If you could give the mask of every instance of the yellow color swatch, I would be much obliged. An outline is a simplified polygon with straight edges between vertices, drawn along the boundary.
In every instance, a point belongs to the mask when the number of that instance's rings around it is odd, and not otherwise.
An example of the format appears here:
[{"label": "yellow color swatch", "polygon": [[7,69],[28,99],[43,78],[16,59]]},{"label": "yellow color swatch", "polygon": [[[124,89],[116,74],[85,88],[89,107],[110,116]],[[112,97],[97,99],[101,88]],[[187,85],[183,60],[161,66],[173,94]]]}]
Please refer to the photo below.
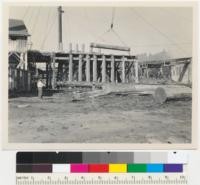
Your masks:
[{"label": "yellow color swatch", "polygon": [[127,171],[127,164],[109,164],[109,173],[126,173]]}]

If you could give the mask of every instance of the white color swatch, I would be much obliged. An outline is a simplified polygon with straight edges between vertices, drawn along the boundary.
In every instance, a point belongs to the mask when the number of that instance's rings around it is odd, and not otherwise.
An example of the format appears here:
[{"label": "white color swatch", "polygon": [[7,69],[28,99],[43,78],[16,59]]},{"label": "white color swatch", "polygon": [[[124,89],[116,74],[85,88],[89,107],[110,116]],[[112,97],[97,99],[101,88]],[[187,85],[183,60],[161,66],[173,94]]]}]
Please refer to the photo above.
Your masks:
[{"label": "white color swatch", "polygon": [[53,164],[52,167],[53,165],[52,169],[53,173],[62,173],[62,172],[66,173],[70,173],[70,164]]}]

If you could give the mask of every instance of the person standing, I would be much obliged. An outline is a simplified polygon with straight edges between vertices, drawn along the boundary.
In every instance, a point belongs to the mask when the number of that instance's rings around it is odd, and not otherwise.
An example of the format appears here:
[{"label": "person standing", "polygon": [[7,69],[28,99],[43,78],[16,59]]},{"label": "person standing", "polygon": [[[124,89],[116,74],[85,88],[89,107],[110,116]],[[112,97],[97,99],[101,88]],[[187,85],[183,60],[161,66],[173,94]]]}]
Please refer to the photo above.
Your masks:
[{"label": "person standing", "polygon": [[42,81],[40,77],[37,82],[38,94],[38,98],[42,99],[43,97],[43,88],[45,85]]}]

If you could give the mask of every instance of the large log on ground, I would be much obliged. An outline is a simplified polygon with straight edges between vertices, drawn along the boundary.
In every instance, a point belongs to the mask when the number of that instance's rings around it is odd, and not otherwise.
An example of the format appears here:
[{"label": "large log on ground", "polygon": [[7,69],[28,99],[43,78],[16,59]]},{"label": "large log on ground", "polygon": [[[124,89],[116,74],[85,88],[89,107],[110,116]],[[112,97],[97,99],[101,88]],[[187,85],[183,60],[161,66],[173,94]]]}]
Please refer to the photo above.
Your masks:
[{"label": "large log on ground", "polygon": [[181,85],[153,85],[135,84],[119,84],[114,85],[110,84],[106,84],[102,87],[104,91],[104,92],[108,94],[111,93],[129,93],[153,95],[155,102],[160,103],[164,103],[167,99],[180,98],[192,97],[192,89],[189,87]]},{"label": "large log on ground", "polygon": [[166,101],[167,99],[167,95],[165,91],[162,87],[158,87],[158,89],[157,87],[153,93],[153,96],[156,103],[162,103]]},{"label": "large log on ground", "polygon": [[[171,99],[190,98],[192,97],[192,89],[189,87],[181,85],[157,85],[159,84],[154,85],[134,84],[103,84],[101,90],[99,90],[101,85],[95,85],[95,86],[94,90],[86,92],[74,92],[73,96],[73,100],[83,100],[88,97],[92,97],[105,96],[111,93],[122,94],[133,94],[148,95],[152,95],[156,103],[163,103],[167,100]],[[86,84],[74,84],[75,87],[92,87],[92,85]]]}]

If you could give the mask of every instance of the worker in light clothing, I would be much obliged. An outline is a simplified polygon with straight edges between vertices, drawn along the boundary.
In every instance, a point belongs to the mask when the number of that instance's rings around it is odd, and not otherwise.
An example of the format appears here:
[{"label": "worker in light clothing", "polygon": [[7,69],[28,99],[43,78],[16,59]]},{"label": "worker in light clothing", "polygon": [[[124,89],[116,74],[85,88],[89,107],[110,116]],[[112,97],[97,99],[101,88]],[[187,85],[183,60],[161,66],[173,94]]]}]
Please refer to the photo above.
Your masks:
[{"label": "worker in light clothing", "polygon": [[38,93],[38,98],[42,99],[43,95],[43,88],[45,85],[42,81],[41,79],[38,79],[37,83]]}]

